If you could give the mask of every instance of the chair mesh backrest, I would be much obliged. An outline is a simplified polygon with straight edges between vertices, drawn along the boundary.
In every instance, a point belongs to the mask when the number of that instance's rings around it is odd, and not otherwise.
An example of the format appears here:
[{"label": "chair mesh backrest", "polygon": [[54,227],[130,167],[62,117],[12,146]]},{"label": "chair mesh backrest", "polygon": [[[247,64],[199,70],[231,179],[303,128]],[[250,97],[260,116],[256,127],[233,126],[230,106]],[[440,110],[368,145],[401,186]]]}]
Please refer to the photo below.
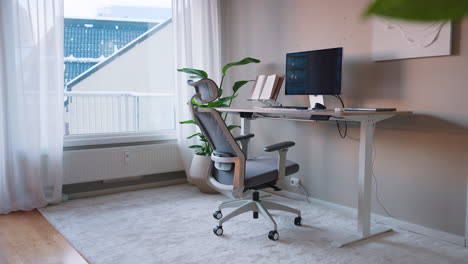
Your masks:
[{"label": "chair mesh backrest", "polygon": [[[233,143],[236,145],[231,145],[230,140],[234,142],[233,136],[228,132],[228,135],[223,132],[227,130],[226,124],[222,121],[218,121],[217,117],[220,118],[220,114],[216,110],[210,109],[213,111],[204,111],[200,109],[201,111],[194,110],[194,117],[198,122],[203,133],[208,139],[212,146],[213,150],[227,154],[232,157],[239,156],[235,153],[242,153],[237,143]],[[233,183],[234,171],[234,165],[230,171],[224,171],[218,170],[213,166],[212,168],[213,176],[219,183],[231,185]]]},{"label": "chair mesh backrest", "polygon": [[[213,149],[228,154],[232,156],[236,156],[235,151],[229,142],[220,125],[214,116],[215,114],[220,115],[216,112],[198,112],[198,116],[199,120],[205,131],[204,133],[210,140],[212,144]],[[221,124],[224,125],[226,124]]]}]

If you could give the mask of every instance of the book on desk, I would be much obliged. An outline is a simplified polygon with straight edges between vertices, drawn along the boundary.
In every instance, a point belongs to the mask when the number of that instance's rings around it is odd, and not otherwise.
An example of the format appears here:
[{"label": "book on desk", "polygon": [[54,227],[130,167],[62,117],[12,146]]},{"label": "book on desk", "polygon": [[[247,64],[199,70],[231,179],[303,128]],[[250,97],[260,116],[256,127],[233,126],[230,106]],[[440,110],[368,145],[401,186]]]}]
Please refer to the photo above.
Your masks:
[{"label": "book on desk", "polygon": [[284,75],[278,74],[273,74],[271,75],[258,75],[255,82],[249,97],[248,100],[252,101],[271,100],[276,100],[279,94],[282,84],[284,80]]}]

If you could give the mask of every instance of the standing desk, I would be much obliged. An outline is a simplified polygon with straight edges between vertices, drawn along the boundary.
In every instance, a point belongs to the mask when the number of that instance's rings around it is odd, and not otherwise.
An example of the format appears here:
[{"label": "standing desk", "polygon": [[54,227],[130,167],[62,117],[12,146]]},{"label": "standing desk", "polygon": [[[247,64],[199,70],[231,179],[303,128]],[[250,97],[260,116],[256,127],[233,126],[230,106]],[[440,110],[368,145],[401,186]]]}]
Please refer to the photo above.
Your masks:
[{"label": "standing desk", "polygon": [[[241,118],[241,126],[242,134],[248,134],[250,131],[250,121],[259,118],[312,122],[333,122],[337,121],[342,122],[346,121],[360,124],[359,164],[358,175],[359,180],[358,185],[358,200],[357,233],[352,236],[341,241],[336,242],[337,246],[342,247],[383,233],[392,231],[392,229],[379,227],[375,228],[371,228],[371,214],[372,172],[373,148],[375,124],[380,121],[399,115],[408,115],[412,113],[408,111],[394,111],[388,112],[362,111],[336,112],[333,110],[309,110],[287,109],[259,108],[248,108],[244,109],[228,108],[216,108],[217,111],[232,114],[238,114]],[[329,116],[330,120],[315,120]],[[310,120],[313,115],[314,120]]]}]

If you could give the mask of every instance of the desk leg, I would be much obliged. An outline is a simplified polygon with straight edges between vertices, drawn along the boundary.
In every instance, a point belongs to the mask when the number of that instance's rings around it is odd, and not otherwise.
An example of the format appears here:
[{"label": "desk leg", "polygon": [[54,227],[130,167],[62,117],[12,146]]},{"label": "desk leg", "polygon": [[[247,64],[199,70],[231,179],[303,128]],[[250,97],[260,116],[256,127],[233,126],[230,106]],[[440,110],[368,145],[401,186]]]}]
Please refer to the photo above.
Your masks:
[{"label": "desk leg", "polygon": [[246,118],[241,118],[241,134],[244,135],[249,134],[250,132],[250,119]]},{"label": "desk leg", "polygon": [[360,135],[359,166],[359,186],[358,209],[358,224],[357,228],[358,234],[351,237],[343,242],[337,244],[341,247],[387,232],[391,231],[391,229],[385,228],[379,228],[371,229],[371,213],[372,175],[373,145],[374,139],[375,121],[369,118],[361,120]]},{"label": "desk leg", "polygon": [[[246,135],[250,133],[250,119],[246,118],[241,118],[241,135]],[[248,157],[248,141],[246,141],[246,144],[242,143],[242,151],[244,152],[246,160]]]}]

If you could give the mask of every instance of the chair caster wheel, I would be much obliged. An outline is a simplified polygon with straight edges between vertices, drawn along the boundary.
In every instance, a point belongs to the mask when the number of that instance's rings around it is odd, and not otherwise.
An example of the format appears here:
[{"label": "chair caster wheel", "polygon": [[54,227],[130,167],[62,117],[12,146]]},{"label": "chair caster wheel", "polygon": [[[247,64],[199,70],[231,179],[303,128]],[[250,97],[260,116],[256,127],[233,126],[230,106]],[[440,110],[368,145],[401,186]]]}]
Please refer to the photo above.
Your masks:
[{"label": "chair caster wheel", "polygon": [[277,231],[270,231],[268,235],[268,238],[274,241],[277,241],[279,239],[279,235]]},{"label": "chair caster wheel", "polygon": [[213,217],[218,220],[222,218],[222,214],[221,211],[216,211],[213,213]]},{"label": "chair caster wheel", "polygon": [[215,235],[220,236],[223,234],[223,230],[222,226],[217,226],[213,228],[213,231]]},{"label": "chair caster wheel", "polygon": [[302,224],[302,218],[299,216],[294,219],[294,224],[297,226],[301,226]]}]

